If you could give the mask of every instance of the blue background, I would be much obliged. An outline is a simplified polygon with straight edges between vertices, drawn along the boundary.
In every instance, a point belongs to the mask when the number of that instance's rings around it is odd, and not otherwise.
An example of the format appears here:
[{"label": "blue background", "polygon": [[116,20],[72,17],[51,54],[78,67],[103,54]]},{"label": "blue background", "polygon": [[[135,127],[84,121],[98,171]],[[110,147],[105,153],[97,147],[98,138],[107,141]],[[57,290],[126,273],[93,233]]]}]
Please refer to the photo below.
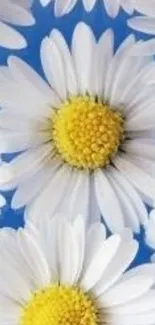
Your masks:
[{"label": "blue background", "polygon": [[[41,7],[38,0],[36,0],[32,9],[34,15],[36,19],[36,24],[33,26],[24,28],[18,27],[17,29],[24,34],[28,42],[28,46],[26,49],[19,51],[11,51],[0,47],[0,65],[6,64],[8,55],[12,54],[17,55],[29,63],[37,72],[43,76],[43,73],[40,62],[40,44],[42,39],[50,32],[52,28],[58,28],[63,33],[69,45],[70,43],[74,28],[79,21],[85,21],[93,30],[97,39],[98,39],[103,32],[108,28],[112,28],[114,30],[115,38],[115,48],[117,48],[122,41],[133,31],[127,27],[126,21],[129,16],[120,10],[120,12],[116,19],[112,19],[106,15],[102,0],[97,1],[96,5],[92,12],[88,14],[84,11],[82,1],[78,0],[77,4],[74,8],[71,13],[60,18],[56,18],[54,15],[53,1],[45,8]],[[11,196],[14,193],[10,192],[6,194],[7,200],[7,206],[3,208],[0,217],[0,227],[9,226],[9,227],[18,228],[19,226],[23,226],[23,210],[13,211],[10,207]],[[141,234],[135,237],[139,240],[140,246],[140,250],[134,264],[140,264],[149,261],[152,253],[151,249],[144,244],[144,232],[142,228]],[[141,38],[147,40],[149,36],[134,31],[134,33],[139,40]],[[13,157],[10,155],[3,155],[3,157],[7,162]]]}]

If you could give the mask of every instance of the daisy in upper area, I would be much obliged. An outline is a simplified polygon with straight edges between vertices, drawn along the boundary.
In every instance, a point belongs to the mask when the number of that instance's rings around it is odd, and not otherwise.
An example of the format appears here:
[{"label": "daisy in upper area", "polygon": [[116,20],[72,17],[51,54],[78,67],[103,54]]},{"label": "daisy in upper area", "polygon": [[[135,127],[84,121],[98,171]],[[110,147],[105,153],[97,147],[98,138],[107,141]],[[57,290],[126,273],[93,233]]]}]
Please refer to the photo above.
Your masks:
[{"label": "daisy in upper area", "polygon": [[[139,12],[140,13],[147,15],[148,14],[152,14],[152,11],[155,11],[155,0],[124,0],[103,0],[104,5],[107,13],[109,13],[107,14],[113,18],[115,18],[118,14],[120,9],[123,9],[126,13],[130,15],[134,13],[135,10]],[[55,14],[58,16],[65,15],[63,14],[68,14],[74,7],[77,4],[78,0],[66,0],[68,1],[60,0],[40,0],[41,4],[44,6],[48,5],[51,1],[55,1],[54,5],[55,7]],[[91,11],[94,7],[97,1],[98,0],[82,0],[84,7],[87,12]]]},{"label": "daisy in upper area", "polygon": [[137,16],[132,18],[128,20],[128,26],[136,30],[149,34],[155,35],[155,0],[131,0],[135,5],[135,9],[140,13],[144,15],[145,16]]},{"label": "daisy in upper area", "polygon": [[24,48],[27,44],[25,38],[18,32],[10,26],[8,24],[27,26],[34,24],[34,19],[30,11],[32,4],[32,0],[0,0],[0,46],[7,47],[5,48],[17,49]]},{"label": "daisy in upper area", "polygon": [[27,225],[25,229],[14,230],[2,229],[0,235],[0,323],[7,325],[96,325],[106,324],[113,325],[150,325],[155,323],[155,290],[151,288],[155,281],[155,264],[142,265],[125,272],[135,257],[139,244],[133,239],[129,230],[125,230],[121,235],[116,234],[106,239],[104,227],[101,223],[92,224],[89,228],[85,229],[83,219],[79,217],[72,223],[65,219],[55,217],[51,220],[42,218],[39,223],[40,227],[35,228],[34,224]]},{"label": "daisy in upper area", "polygon": [[155,121],[155,86],[148,84],[148,80],[155,75],[155,64],[150,57],[144,57],[140,56],[132,57],[136,44],[134,36],[129,36],[114,54],[113,47],[113,32],[109,29],[103,34],[97,44],[90,28],[83,23],[79,23],[74,33],[70,51],[63,37],[59,31],[53,30],[50,36],[44,39],[41,46],[41,61],[48,83],[44,80],[25,63],[18,58],[12,56],[8,60],[8,67],[0,67],[0,124],[1,128],[0,139],[0,146],[2,153],[21,152],[8,165],[13,180],[6,184],[3,190],[18,188],[12,200],[12,208],[17,209],[27,204],[25,218],[30,210],[35,221],[40,214],[64,213],[72,218],[79,213],[85,216],[85,222],[99,221],[101,214],[112,232],[119,231],[125,226],[129,226],[137,233],[140,229],[140,224],[145,225],[148,218],[147,210],[143,202],[152,205],[155,199],[155,148],[154,143]]}]

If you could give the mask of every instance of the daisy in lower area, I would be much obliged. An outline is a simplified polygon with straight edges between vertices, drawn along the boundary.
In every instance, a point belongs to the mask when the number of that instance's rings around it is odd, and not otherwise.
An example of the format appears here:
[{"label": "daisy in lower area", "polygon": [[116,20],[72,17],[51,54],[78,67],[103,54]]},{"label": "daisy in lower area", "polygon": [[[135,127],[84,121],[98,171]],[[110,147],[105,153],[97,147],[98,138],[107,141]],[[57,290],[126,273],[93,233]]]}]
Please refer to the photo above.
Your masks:
[{"label": "daisy in lower area", "polygon": [[11,325],[69,325],[91,325],[110,324],[150,325],[155,323],[155,290],[151,288],[155,281],[155,264],[148,264],[140,266],[125,272],[137,254],[138,244],[127,230],[120,235],[116,234],[106,239],[103,225],[99,223],[92,224],[89,228],[85,229],[83,219],[79,217],[72,224],[67,220],[57,218],[40,220],[40,227],[35,228],[33,224],[28,225],[25,229],[13,230],[4,229],[0,231],[0,320],[0,324]]},{"label": "daisy in lower area", "polygon": [[[153,11],[155,12],[155,0],[148,0],[150,1],[144,0],[103,0],[104,5],[107,13],[108,13],[108,15],[114,18],[118,15],[120,9],[123,9],[126,13],[130,15],[134,13],[134,11],[138,11],[138,12],[146,15],[151,13],[151,16]],[[51,1],[55,1],[55,13],[58,17],[59,16],[69,13],[74,7],[77,3],[77,0],[70,0],[66,1],[62,0],[40,0],[41,4],[44,6],[48,5]],[[98,0],[83,0],[83,4],[85,9],[87,12],[91,11],[94,7],[97,1]]]},{"label": "daisy in lower area", "polygon": [[10,26],[7,23],[15,25],[28,26],[34,24],[34,19],[30,11],[32,4],[32,0],[0,0],[0,46],[1,46],[13,49],[17,49],[24,48],[26,45],[26,41],[22,35]]},{"label": "daisy in lower area", "polygon": [[30,209],[34,220],[42,213],[64,213],[72,218],[79,213],[85,216],[85,222],[100,221],[101,214],[111,231],[119,231],[125,226],[131,227],[134,231],[139,232],[140,224],[145,225],[148,218],[147,211],[143,201],[152,206],[155,199],[155,148],[154,144],[155,124],[155,86],[147,82],[154,77],[155,65],[151,58],[140,55],[133,58],[132,53],[137,45],[133,35],[129,36],[114,54],[113,49],[113,32],[109,29],[103,34],[97,44],[90,28],[83,23],[79,23],[74,33],[70,51],[63,37],[59,31],[53,30],[50,36],[44,39],[41,46],[41,61],[48,84],[25,63],[18,58],[12,56],[8,60],[8,67],[0,68],[0,124],[2,128],[0,132],[0,146],[2,153],[21,152],[9,163],[12,180],[2,189],[9,190],[18,187],[12,201],[12,208],[17,209],[27,204],[25,218]]}]

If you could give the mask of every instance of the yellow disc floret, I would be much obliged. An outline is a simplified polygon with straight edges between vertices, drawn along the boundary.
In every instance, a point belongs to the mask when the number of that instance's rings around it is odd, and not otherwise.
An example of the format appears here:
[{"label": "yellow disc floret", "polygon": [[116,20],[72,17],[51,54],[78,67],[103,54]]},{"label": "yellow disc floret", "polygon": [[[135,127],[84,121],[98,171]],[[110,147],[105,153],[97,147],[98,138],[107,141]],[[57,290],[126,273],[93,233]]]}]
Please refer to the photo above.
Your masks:
[{"label": "yellow disc floret", "polygon": [[76,287],[64,286],[54,285],[36,293],[32,298],[27,304],[23,310],[20,320],[20,325],[97,325],[98,323],[97,310],[94,305],[93,302],[89,296]]},{"label": "yellow disc floret", "polygon": [[104,167],[108,165],[110,161],[117,152],[118,150],[124,135],[124,120],[121,114],[111,109],[108,105],[96,100],[92,97],[86,96],[82,97],[78,96],[79,97],[73,97],[63,103],[59,109],[54,113],[52,127],[52,138],[54,142],[56,150],[64,161],[68,163],[68,164],[77,168],[84,168],[93,170],[99,167]]}]

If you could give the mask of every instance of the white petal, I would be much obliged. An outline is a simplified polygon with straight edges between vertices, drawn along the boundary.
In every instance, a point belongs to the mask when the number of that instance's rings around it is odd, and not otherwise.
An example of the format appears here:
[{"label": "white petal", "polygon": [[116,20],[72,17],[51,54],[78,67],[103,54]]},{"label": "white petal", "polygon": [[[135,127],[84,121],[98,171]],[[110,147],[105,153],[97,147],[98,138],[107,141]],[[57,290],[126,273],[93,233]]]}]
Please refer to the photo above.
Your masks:
[{"label": "white petal", "polygon": [[41,46],[40,52],[42,65],[44,70],[45,75],[52,88],[55,90],[61,99],[65,99],[67,95],[65,76],[64,65],[63,58],[62,60],[61,54],[56,44],[56,43],[51,41],[50,38],[47,37],[43,39]]},{"label": "white petal", "polygon": [[155,322],[155,313],[153,310],[152,312],[144,313],[137,315],[128,314],[126,315],[110,315],[112,316],[108,318],[110,318],[109,321],[110,324],[121,325],[153,325]]},{"label": "white petal", "polygon": [[[32,237],[37,239],[37,242],[39,242],[44,253],[50,269],[51,276],[51,280],[53,281],[57,281],[58,279],[59,260],[58,251],[58,229],[60,220],[59,220],[58,216],[53,217],[52,215],[50,219],[50,217],[45,215],[44,218],[41,214],[36,221],[35,219],[35,223],[28,220],[26,224],[26,228],[31,235]],[[28,219],[32,219],[29,215]],[[38,230],[36,235],[36,229]],[[52,230],[52,236],[51,233],[51,228]],[[49,249],[50,246],[50,251]]]},{"label": "white petal", "polygon": [[132,1],[128,0],[122,0],[121,3],[121,5],[124,11],[130,15],[132,15],[134,10]]},{"label": "white petal", "polygon": [[29,9],[31,8],[33,4],[33,0],[14,0],[14,2],[24,8]]},{"label": "white petal", "polygon": [[138,74],[139,70],[143,65],[144,64],[144,60],[143,56],[134,56],[134,61],[133,59],[132,52],[135,46],[134,43],[134,39],[131,34],[131,36],[127,38],[126,43],[126,49],[124,49],[124,55],[123,55],[120,63],[116,69],[111,88],[109,99],[111,105],[115,107],[122,105],[124,110],[126,111],[128,109],[124,106],[129,106],[125,104],[127,103],[123,103],[123,99],[122,95],[123,91],[128,93],[128,87],[129,89],[129,93],[132,93],[131,92],[130,88],[136,75]]},{"label": "white petal", "polygon": [[47,6],[51,1],[52,0],[40,0],[40,2],[42,5],[43,6]]},{"label": "white petal", "polygon": [[110,238],[103,242],[102,246],[98,250],[90,263],[84,273],[81,280],[81,286],[87,291],[93,288],[95,284],[99,281],[104,271],[105,271],[109,264],[112,259],[115,255],[119,246],[121,238],[119,235],[114,235],[110,237]]},{"label": "white petal", "polygon": [[97,199],[96,194],[95,187],[95,183],[94,174],[93,174],[89,176],[90,180],[89,189],[90,187],[89,194],[89,210],[88,214],[89,218],[89,224],[99,222],[101,221],[101,214]]},{"label": "white petal", "polygon": [[108,226],[112,232],[116,232],[119,231],[124,228],[125,224],[124,223],[124,217],[121,209],[120,204],[115,192],[108,179],[105,171],[103,172],[100,170],[95,173],[95,184],[96,194],[99,206],[102,213],[102,215]]},{"label": "white petal", "polygon": [[92,10],[96,2],[96,0],[83,0],[83,3],[86,11],[89,12]]},{"label": "white petal", "polygon": [[[86,223],[89,216],[88,214],[89,210],[89,178],[90,178],[89,174],[85,171],[78,171],[74,170],[72,174],[71,183],[72,184],[68,184],[66,191],[67,196],[66,194],[64,197],[64,203],[63,208],[65,212],[70,218],[72,220],[74,220],[75,216],[78,215],[82,215],[84,218]],[[63,212],[63,211],[60,204],[60,211]]]},{"label": "white petal", "polygon": [[155,161],[148,159],[139,157],[133,156],[134,157],[134,161],[136,165],[143,169],[146,173],[150,174],[154,179],[155,177]]},{"label": "white petal", "polygon": [[26,263],[31,270],[32,273],[34,278],[34,281],[36,281],[36,285],[38,285],[38,288],[46,286],[50,283],[51,279],[51,276],[48,264],[46,259],[40,246],[39,245],[31,235],[25,230],[21,230],[18,234],[18,244],[20,248],[21,252],[22,255],[25,260]]},{"label": "white petal", "polygon": [[113,313],[120,314],[120,315],[127,314],[135,314],[135,315],[140,313],[147,312],[154,309],[155,299],[155,290],[150,290],[150,292],[128,304],[125,304],[117,307],[113,307]]},{"label": "white petal", "polygon": [[151,258],[151,262],[154,263],[155,263],[155,253],[153,254],[152,254]]},{"label": "white petal", "polygon": [[145,194],[145,195],[149,197],[153,200],[155,200],[155,190],[154,192],[155,186],[155,180],[148,174],[140,168],[134,164],[134,160],[133,163],[129,156],[125,155],[120,155],[122,156],[117,157],[113,162],[116,167],[117,168],[123,173],[125,177],[127,177],[132,184],[141,192]]},{"label": "white petal", "polygon": [[105,33],[104,32],[98,42],[96,50],[96,56],[95,63],[96,67],[94,68],[95,70],[95,75],[93,76],[94,84],[95,84],[94,87],[96,90],[96,94],[101,98],[105,97],[104,96],[104,90],[106,79],[107,73],[113,56],[114,40],[114,35],[112,30],[110,29],[108,29]]},{"label": "white petal", "polygon": [[[133,55],[138,56],[136,55],[141,55],[142,52],[144,56],[150,56],[155,54],[155,41],[153,37],[153,39],[143,42],[139,42],[135,45],[135,49],[134,50]],[[154,17],[154,21],[155,23],[155,19]]]},{"label": "white petal", "polygon": [[67,87],[67,92],[72,95],[77,95],[78,93],[78,87],[76,78],[75,69],[73,64],[73,60],[69,49],[67,44],[61,33],[57,30],[55,29],[54,31],[53,29],[50,35],[50,38],[52,42],[55,42],[61,54],[64,64],[65,75]]},{"label": "white petal", "polygon": [[[105,87],[104,98],[109,101],[111,92],[115,78],[120,67],[123,59],[128,57],[129,56],[129,52],[135,43],[135,39],[133,35],[128,36],[118,49],[113,57],[113,58],[109,67],[106,78],[105,83]],[[120,105],[120,100],[119,103]],[[116,104],[117,106],[117,103]]]},{"label": "white petal", "polygon": [[0,112],[0,125],[1,129],[5,124],[5,128],[6,130],[15,131],[18,129],[20,132],[25,131],[23,132],[27,132],[31,130],[36,128],[38,125],[37,121],[34,119],[26,118],[25,116],[23,119],[23,116],[15,113],[6,109],[1,109]]},{"label": "white petal", "polygon": [[129,279],[127,279],[121,282],[115,286],[113,287],[101,296],[98,298],[100,303],[102,302],[104,306],[108,307],[115,306],[126,303],[144,295],[149,290],[152,285],[154,281],[152,277],[144,275],[135,276]]},{"label": "white petal", "polygon": [[[13,257],[17,255],[17,253],[18,247],[14,254],[9,254],[9,250],[10,250],[9,246],[5,246],[0,243],[1,250],[3,248],[4,251],[1,252],[0,261],[0,271],[1,275],[0,280],[0,290],[1,296],[3,296],[19,303],[21,305],[23,304],[30,298],[31,294],[31,287],[29,284],[28,278],[24,275],[26,275],[26,270],[23,274],[20,270],[20,263],[18,268],[17,263],[13,261]],[[11,244],[12,242],[10,237],[9,235],[10,243],[8,241],[7,244]]]},{"label": "white petal", "polygon": [[6,183],[12,180],[14,176],[12,172],[11,172],[9,168],[9,164],[5,163],[1,163],[3,164],[0,164],[0,184],[1,186]]},{"label": "white petal", "polygon": [[76,272],[76,282],[79,280],[83,267],[85,257],[86,237],[86,230],[83,216],[81,215],[79,215],[75,220],[73,223],[73,226],[74,236],[76,240],[77,244],[79,248],[79,259]]},{"label": "white petal", "polygon": [[70,223],[65,220],[63,220],[59,225],[58,232],[59,236],[58,237],[58,243],[59,247],[58,254],[59,252],[60,273],[59,275],[60,279],[60,283],[65,284],[69,284],[71,285],[75,283],[77,278],[77,271],[79,268],[80,253],[78,243],[75,238],[73,230]]},{"label": "white petal", "polygon": [[147,15],[145,16],[150,16],[155,17],[155,1],[153,0],[149,0],[151,1],[147,2],[144,0],[132,0],[133,6],[135,6],[135,9],[142,14]]},{"label": "white petal", "polygon": [[123,281],[127,279],[130,279],[134,277],[135,276],[148,276],[154,279],[155,281],[155,265],[150,263],[146,263],[146,264],[139,265],[135,267],[130,269],[125,273],[124,273],[123,277]]},{"label": "white petal", "polygon": [[89,228],[86,239],[86,250],[85,255],[84,268],[86,269],[89,264],[90,264],[92,260],[95,256],[97,252],[98,252],[102,245],[104,240],[106,240],[106,229],[104,225],[100,223],[93,223]]},{"label": "white petal", "polygon": [[122,189],[128,196],[130,201],[137,213],[137,217],[139,218],[139,222],[143,224],[141,225],[145,225],[147,223],[148,219],[148,213],[145,205],[142,201],[142,199],[139,194],[126,178],[120,172],[113,168],[111,168],[110,171],[110,173],[115,180],[115,182],[119,184]]},{"label": "white petal", "polygon": [[32,25],[36,22],[35,21],[30,11],[19,3],[13,1],[13,3],[9,1],[9,3],[7,0],[5,1],[1,1],[4,2],[0,4],[0,20],[1,20],[8,23],[17,25],[26,26]]},{"label": "white petal", "polygon": [[[143,109],[136,114],[129,116],[128,117],[127,122],[126,120],[125,126],[127,131],[143,131],[151,129],[155,127],[155,123],[154,120],[155,116],[154,107],[154,102],[151,103],[147,105],[147,110],[145,109]],[[149,115],[148,113],[149,111]]]},{"label": "white petal", "polygon": [[125,142],[122,147],[122,148],[130,154],[131,154],[146,158],[151,159],[153,160],[155,157],[155,146],[152,144],[151,143],[150,139],[135,139],[126,141]]},{"label": "white petal", "polygon": [[[13,132],[5,130],[3,132],[1,129],[0,134],[0,140],[1,152],[5,153],[16,152],[24,151],[24,150],[35,147],[45,142],[46,141],[46,137],[44,132],[40,132],[36,133],[32,132]],[[48,142],[48,137],[47,140]]]},{"label": "white petal", "polygon": [[8,26],[2,22],[0,22],[0,45],[4,47],[6,47],[12,49],[21,49],[26,47],[27,45],[26,41],[23,36],[19,34],[19,33],[9,26]]},{"label": "white petal", "polygon": [[37,173],[19,184],[17,189],[14,195],[11,203],[11,207],[14,209],[17,209],[22,207],[29,203],[39,195],[41,191],[43,191],[48,181],[51,176],[51,169],[48,169],[48,166],[45,166],[43,170],[42,170]]},{"label": "white petal", "polygon": [[[39,98],[39,101],[43,101],[42,102],[55,107],[59,104],[58,100],[52,90],[44,80],[26,63],[20,59],[14,56],[10,56],[8,60],[8,64],[12,74],[15,79],[16,80],[20,83],[26,86],[24,87],[26,88],[33,89],[35,93],[35,96]],[[48,107],[47,112],[49,115],[49,109]]]},{"label": "white petal", "polygon": [[123,239],[120,244],[119,248],[115,256],[110,263],[107,268],[98,284],[97,284],[93,290],[96,296],[103,294],[110,287],[117,281],[121,277],[123,273],[130,265],[130,264],[134,259],[137,253],[138,249],[138,242],[134,240],[128,240],[123,242]]},{"label": "white petal", "polygon": [[114,0],[116,1],[110,0],[104,0],[104,2],[105,8],[109,16],[113,18],[116,17],[119,11],[120,4],[120,0]]},{"label": "white petal", "polygon": [[155,248],[155,210],[152,210],[150,214],[150,218],[147,225],[146,224],[145,233],[145,238],[147,245],[153,248]]},{"label": "white petal", "polygon": [[[39,147],[33,150],[26,151],[26,152],[19,155],[11,161],[8,165],[8,170],[11,174],[12,176],[11,178],[7,180],[6,184],[2,186],[3,191],[4,190],[9,190],[14,189],[21,183],[25,182],[25,180],[28,180],[39,172],[46,167],[48,173],[55,165],[55,163],[57,167],[57,161],[56,163],[53,157],[52,162],[52,164],[50,168],[48,164],[49,162],[49,158],[51,162],[52,154],[51,149],[49,144],[47,144]],[[45,159],[46,163],[44,161]]]},{"label": "white petal", "polygon": [[5,198],[1,193],[0,195],[0,208],[4,207],[7,203]]},{"label": "white petal", "polygon": [[114,189],[118,199],[119,199],[120,205],[121,208],[124,216],[124,222],[126,227],[131,227],[131,229],[135,232],[139,233],[140,231],[140,224],[138,219],[137,212],[134,205],[132,204],[132,200],[126,191],[123,190],[119,184],[113,177],[114,176],[109,173],[108,177],[111,184]]},{"label": "white petal", "polygon": [[[28,210],[25,216],[28,217],[28,215],[31,216],[32,220],[36,221],[40,214],[47,215],[51,215],[59,211],[59,206],[65,194],[71,175],[71,171],[68,166],[63,166],[59,168],[58,169],[59,165],[57,165],[57,171],[55,167],[52,173],[51,172],[51,177],[48,182],[45,188],[32,203],[28,208]],[[45,210],[45,205],[46,207],[46,213]]]},{"label": "white petal", "polygon": [[72,41],[72,47],[73,63],[74,61],[76,71],[79,89],[80,93],[85,94],[85,93],[90,91],[92,87],[92,69],[93,57],[95,49],[95,44],[96,44],[94,36],[91,29],[86,25],[83,23],[79,23],[75,29]]},{"label": "white petal", "polygon": [[138,31],[143,32],[149,34],[155,35],[155,18],[145,17],[137,16],[139,17],[135,17],[128,20],[128,26]]},{"label": "white petal", "polygon": [[68,0],[64,1],[60,0],[56,0],[55,3],[55,14],[57,17],[61,16],[65,14],[67,14],[72,10],[75,5],[77,1],[78,0]]}]

